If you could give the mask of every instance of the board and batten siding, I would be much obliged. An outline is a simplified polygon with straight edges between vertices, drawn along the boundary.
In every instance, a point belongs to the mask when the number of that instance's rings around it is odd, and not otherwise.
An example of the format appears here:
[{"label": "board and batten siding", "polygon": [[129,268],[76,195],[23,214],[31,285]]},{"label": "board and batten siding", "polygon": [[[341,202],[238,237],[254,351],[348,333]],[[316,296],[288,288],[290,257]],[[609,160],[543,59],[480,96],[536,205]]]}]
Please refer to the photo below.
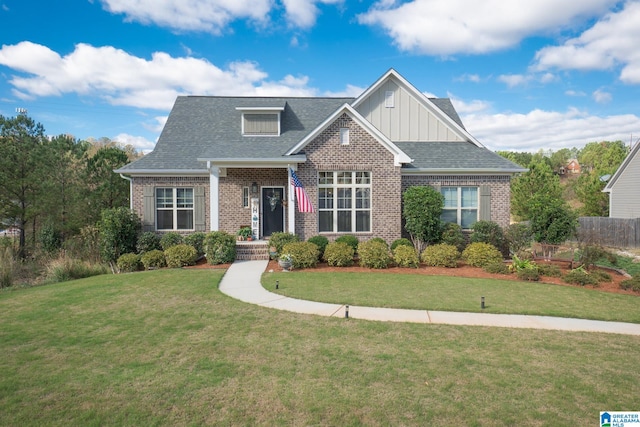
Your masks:
[{"label": "board and batten siding", "polygon": [[640,151],[636,150],[633,157],[627,165],[611,188],[610,199],[610,217],[615,218],[640,218],[640,155]]},{"label": "board and batten siding", "polygon": [[[385,83],[377,90],[370,94],[368,98],[357,107],[357,111],[392,141],[442,141],[461,141],[460,137],[439,118],[406,90],[391,80]],[[386,106],[386,102],[393,102],[393,107]],[[387,96],[389,92],[393,93],[392,100]]]}]

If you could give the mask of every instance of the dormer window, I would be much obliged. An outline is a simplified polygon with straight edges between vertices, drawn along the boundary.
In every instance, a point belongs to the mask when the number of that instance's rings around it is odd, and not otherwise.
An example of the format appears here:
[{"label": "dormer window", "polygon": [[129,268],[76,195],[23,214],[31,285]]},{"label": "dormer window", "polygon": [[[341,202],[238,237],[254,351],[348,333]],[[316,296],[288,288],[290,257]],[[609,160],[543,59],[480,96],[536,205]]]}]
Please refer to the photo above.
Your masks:
[{"label": "dormer window", "polygon": [[242,111],[242,123],[241,121],[242,133],[245,136],[279,136],[281,132],[281,113],[285,107],[237,107],[236,110]]}]

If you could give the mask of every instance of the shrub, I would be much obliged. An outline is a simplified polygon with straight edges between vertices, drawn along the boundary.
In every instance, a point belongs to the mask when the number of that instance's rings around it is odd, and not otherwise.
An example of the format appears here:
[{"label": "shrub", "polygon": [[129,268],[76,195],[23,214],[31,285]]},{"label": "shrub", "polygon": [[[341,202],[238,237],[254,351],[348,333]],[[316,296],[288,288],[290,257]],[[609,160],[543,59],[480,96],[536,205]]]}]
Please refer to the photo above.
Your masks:
[{"label": "shrub", "polygon": [[117,266],[120,272],[131,272],[138,271],[140,266],[140,258],[138,254],[132,253],[128,253],[120,256],[117,261]]},{"label": "shrub", "polygon": [[537,268],[537,266],[533,260],[527,259],[521,259],[516,255],[514,254],[512,258],[512,264],[508,267],[512,271],[519,271],[525,269]]},{"label": "shrub", "polygon": [[516,223],[508,226],[505,230],[504,235],[508,249],[511,254],[517,254],[530,246],[533,239],[533,235],[529,226],[524,223]]},{"label": "shrub", "polygon": [[204,248],[207,260],[209,264],[214,265],[226,263],[231,263],[235,260],[236,254],[236,240],[234,236],[223,231],[214,231],[207,234],[204,240]]},{"label": "shrub", "polygon": [[318,262],[318,255],[319,251],[317,246],[313,243],[309,242],[290,242],[285,245],[282,250],[282,253],[290,255],[293,268],[311,268],[316,266]]},{"label": "shrub", "polygon": [[527,268],[523,268],[516,271],[516,275],[520,280],[533,281],[538,281],[540,278],[539,269],[535,266],[534,266]]},{"label": "shrub", "polygon": [[578,268],[570,271],[571,272],[566,273],[563,279],[566,283],[577,284],[582,286],[591,285],[598,285],[598,279],[582,268]]},{"label": "shrub", "polygon": [[368,241],[378,242],[384,244],[389,250],[389,245],[387,243],[383,238],[379,237],[375,237],[371,239]]},{"label": "shrub", "polygon": [[353,247],[345,243],[341,242],[332,242],[327,245],[324,254],[324,258],[329,266],[340,266],[338,267],[351,266],[353,263],[354,251]]},{"label": "shrub", "polygon": [[38,238],[42,251],[48,254],[52,254],[61,248],[62,242],[62,237],[60,231],[55,228],[53,224],[49,223],[45,223],[42,227],[38,234]]},{"label": "shrub", "polygon": [[466,245],[466,240],[462,230],[461,226],[455,223],[448,223],[444,225],[443,230],[441,243],[443,243],[455,246],[459,251],[462,251]]},{"label": "shrub", "polygon": [[183,244],[180,244],[169,247],[165,252],[165,258],[168,268],[178,268],[190,265],[194,265],[197,258],[197,254],[196,249],[189,245]]},{"label": "shrub", "polygon": [[171,247],[176,245],[183,244],[184,240],[183,236],[176,232],[169,232],[162,235],[160,240],[161,248],[165,251]]},{"label": "shrub", "polygon": [[441,216],[444,205],[444,197],[440,191],[428,186],[413,186],[406,189],[402,195],[402,216],[405,221],[404,228],[410,236],[417,250],[421,251],[425,244],[435,243],[438,242],[442,234],[441,223]]},{"label": "shrub", "polygon": [[203,256],[205,252],[204,247],[204,240],[207,235],[203,232],[195,232],[184,237],[184,243],[193,247],[196,249],[197,255],[198,257]]},{"label": "shrub", "polygon": [[400,244],[393,251],[393,259],[396,264],[401,267],[419,268],[419,259],[413,245],[409,246]]},{"label": "shrub", "polygon": [[369,240],[370,241],[363,242],[358,245],[358,252],[360,265],[364,267],[379,269],[387,268],[391,261],[391,257],[386,242],[373,239]]},{"label": "shrub", "polygon": [[352,247],[356,254],[359,242],[359,241],[357,237],[353,235],[343,235],[339,237],[335,240],[335,241],[339,243],[344,243]]},{"label": "shrub", "polygon": [[154,250],[158,250],[162,249],[160,236],[154,232],[142,232],[138,238],[136,247],[139,254],[143,254],[150,251]]},{"label": "shrub", "polygon": [[478,242],[491,244],[501,252],[505,250],[505,239],[503,230],[498,224],[492,221],[481,220],[476,222],[472,226],[472,232],[470,236],[470,242],[473,243],[479,243]]},{"label": "shrub", "polygon": [[412,248],[414,247],[412,242],[408,239],[404,238],[400,238],[392,242],[390,249],[393,251],[399,246],[408,246]]},{"label": "shrub", "polygon": [[429,246],[422,252],[421,257],[422,262],[429,266],[456,268],[458,265],[458,260],[460,257],[460,253],[457,248],[453,245],[443,243]]},{"label": "shrub", "polygon": [[274,247],[276,252],[275,255],[276,258],[282,252],[283,248],[287,243],[296,242],[300,240],[298,236],[294,234],[286,232],[275,232],[270,236],[269,241],[269,246]]},{"label": "shrub", "polygon": [[560,268],[556,265],[552,264],[539,264],[537,265],[540,275],[544,276],[553,277],[560,277],[562,276],[562,272]]},{"label": "shrub", "polygon": [[483,266],[483,270],[489,273],[496,274],[503,274],[507,275],[511,273],[511,271],[508,265],[507,265],[502,262],[495,262],[497,263],[493,263]]},{"label": "shrub", "polygon": [[483,267],[489,264],[500,262],[503,260],[502,255],[495,246],[488,243],[476,242],[468,245],[462,253],[462,257],[468,265],[479,267]]},{"label": "shrub", "polygon": [[590,271],[590,274],[597,279],[599,283],[607,282],[611,282],[613,280],[612,279],[611,275],[604,271],[599,269],[595,269],[595,270]]},{"label": "shrub", "polygon": [[135,252],[138,237],[141,227],[140,219],[134,212],[127,208],[123,207],[106,209],[101,212],[101,219],[98,226],[99,232],[99,238],[102,258],[107,262],[113,262],[117,260],[121,254]]},{"label": "shrub", "polygon": [[51,261],[47,266],[47,271],[46,275],[49,282],[61,282],[104,274],[108,272],[107,268],[101,264],[94,264],[77,259],[64,256],[58,258]]},{"label": "shrub", "polygon": [[322,259],[324,252],[325,249],[329,242],[327,238],[323,236],[319,235],[311,237],[307,241],[314,244],[318,247],[319,255],[318,254],[319,259]]},{"label": "shrub", "polygon": [[165,256],[164,252],[160,250],[155,249],[144,253],[141,257],[141,261],[145,269],[161,268],[166,266]]},{"label": "shrub", "polygon": [[624,289],[625,290],[631,290],[635,292],[640,292],[640,276],[635,276],[633,277],[625,280],[620,283],[620,288]]},{"label": "shrub", "polygon": [[11,247],[7,246],[5,247],[0,247],[0,288],[9,287],[13,285],[14,276],[16,268],[16,261]]}]

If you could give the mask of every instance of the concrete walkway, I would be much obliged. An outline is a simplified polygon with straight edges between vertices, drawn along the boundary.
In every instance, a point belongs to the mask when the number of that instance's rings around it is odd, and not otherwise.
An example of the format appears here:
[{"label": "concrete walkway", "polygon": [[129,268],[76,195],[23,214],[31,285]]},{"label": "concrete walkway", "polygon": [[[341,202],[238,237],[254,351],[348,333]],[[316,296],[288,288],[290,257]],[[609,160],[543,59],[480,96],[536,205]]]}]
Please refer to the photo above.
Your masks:
[{"label": "concrete walkway", "polygon": [[[447,312],[437,311],[379,308],[373,307],[348,306],[349,318],[369,320],[457,325],[485,326],[595,332],[613,333],[640,336],[640,324],[542,316]],[[219,287],[220,291],[236,299],[260,306],[293,312],[345,318],[346,305],[323,303],[296,299],[272,293],[262,287],[260,279],[268,264],[266,260],[259,261],[235,261],[224,275]]]}]

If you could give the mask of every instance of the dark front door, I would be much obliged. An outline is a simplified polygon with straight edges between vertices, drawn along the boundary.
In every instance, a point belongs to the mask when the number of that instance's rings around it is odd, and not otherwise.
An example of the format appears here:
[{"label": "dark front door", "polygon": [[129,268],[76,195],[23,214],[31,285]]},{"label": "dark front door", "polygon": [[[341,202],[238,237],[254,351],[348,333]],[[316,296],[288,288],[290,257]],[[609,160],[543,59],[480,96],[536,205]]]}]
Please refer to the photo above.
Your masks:
[{"label": "dark front door", "polygon": [[262,211],[262,233],[263,237],[269,237],[272,233],[284,231],[284,208],[282,202],[284,198],[284,187],[262,187],[262,201],[261,205]]}]

